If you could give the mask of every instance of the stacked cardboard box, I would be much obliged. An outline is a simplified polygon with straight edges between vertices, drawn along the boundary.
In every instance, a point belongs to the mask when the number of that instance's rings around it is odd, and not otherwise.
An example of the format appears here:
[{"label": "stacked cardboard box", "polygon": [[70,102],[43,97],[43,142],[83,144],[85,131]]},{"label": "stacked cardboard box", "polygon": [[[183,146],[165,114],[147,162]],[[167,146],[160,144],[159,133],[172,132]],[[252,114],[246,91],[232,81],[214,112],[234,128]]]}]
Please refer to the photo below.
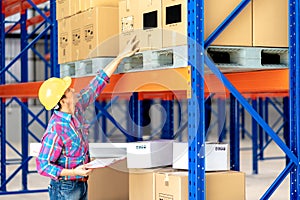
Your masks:
[{"label": "stacked cardboard box", "polygon": [[71,2],[73,1],[69,0],[57,0],[56,3],[56,19],[58,20],[71,16]]},{"label": "stacked cardboard box", "polygon": [[66,18],[58,20],[58,63],[66,63],[72,60],[72,58],[71,52],[72,54],[71,47],[71,34],[70,29],[71,31],[70,24],[71,26],[70,19],[71,18]]},{"label": "stacked cardboard box", "polygon": [[[152,199],[166,200],[175,199],[180,200],[184,200],[188,199],[188,171],[175,171],[171,169],[165,168],[160,169],[139,169],[131,170],[129,176],[129,199],[132,200],[154,200]],[[205,191],[207,200],[214,200],[218,199],[227,200],[245,200],[245,173],[241,172],[233,171],[223,171],[221,172],[210,172],[206,173],[206,187]]]},{"label": "stacked cardboard box", "polygon": [[[287,8],[288,4],[287,0],[282,1],[262,0],[254,0],[249,3],[217,38],[211,45],[226,46],[257,46],[280,47],[287,47],[288,15]],[[130,5],[130,10],[139,12],[132,12],[132,18],[136,24],[132,28],[138,32],[141,30],[140,36],[142,47],[150,47],[154,46],[159,47],[161,42],[159,30],[160,26],[163,30],[162,43],[163,48],[183,45],[187,44],[187,1],[183,0],[158,0],[140,3],[140,1],[126,0],[120,1],[120,20],[128,17],[127,13],[128,9],[126,6]],[[211,0],[204,2],[204,36],[206,40],[213,32],[228,16],[241,2],[240,0]],[[151,25],[153,29],[145,29],[145,23]],[[119,47],[123,47],[127,40],[125,38]],[[156,42],[150,42],[155,35]],[[161,18],[161,22],[157,21]],[[152,21],[146,21],[150,19]]]},{"label": "stacked cardboard box", "polygon": [[[205,192],[206,196],[206,200],[215,200],[219,199],[226,200],[245,200],[245,175],[243,172],[231,171],[225,171],[223,172],[212,172],[206,173],[206,187]],[[155,182],[156,180],[155,189],[156,199],[165,200],[172,199],[183,200],[188,199],[188,172],[159,172],[155,174]]]},{"label": "stacked cardboard box", "polygon": [[148,168],[161,167],[165,166],[172,165],[173,144],[173,140],[154,140],[152,141],[145,141],[128,143],[127,150],[128,168]]},{"label": "stacked cardboard box", "polygon": [[60,19],[58,21],[58,61],[60,64],[64,63],[77,61],[91,58],[100,57],[115,57],[118,53],[119,42],[118,35],[118,7],[98,6],[99,7],[94,7],[66,18]]},{"label": "stacked cardboard box", "polygon": [[111,200],[120,199],[125,200],[129,198],[129,175],[126,166],[126,158],[125,160],[119,161],[108,166],[101,168],[94,169],[89,177],[88,182],[88,199],[93,200]]},{"label": "stacked cardboard box", "polygon": [[[229,149],[228,144],[224,143],[206,142],[205,147],[205,151],[201,150],[199,151],[201,152],[205,152],[205,154],[199,156],[204,156],[205,158],[205,170],[208,171],[220,171],[229,170],[229,164],[230,160],[229,153]],[[188,170],[188,143],[184,142],[174,142],[173,145],[173,168],[176,169],[183,169]]]},{"label": "stacked cardboard box", "polygon": [[172,171],[172,169],[168,168],[154,168],[152,169],[130,169],[129,174],[129,199],[132,200],[151,200],[155,199],[156,187],[156,173],[165,171]]},{"label": "stacked cardboard box", "polygon": [[143,1],[125,0],[121,0],[119,3],[119,19],[120,29],[119,27],[120,33],[120,50],[124,49],[125,45],[126,45],[128,40],[135,34],[140,41],[139,45],[142,50],[153,49],[158,49],[162,48],[162,35],[161,12],[161,6],[162,0],[154,0],[142,2]]},{"label": "stacked cardboard box", "polygon": [[278,1],[270,0],[253,0],[253,46],[262,47],[288,47],[288,0],[282,0]]}]

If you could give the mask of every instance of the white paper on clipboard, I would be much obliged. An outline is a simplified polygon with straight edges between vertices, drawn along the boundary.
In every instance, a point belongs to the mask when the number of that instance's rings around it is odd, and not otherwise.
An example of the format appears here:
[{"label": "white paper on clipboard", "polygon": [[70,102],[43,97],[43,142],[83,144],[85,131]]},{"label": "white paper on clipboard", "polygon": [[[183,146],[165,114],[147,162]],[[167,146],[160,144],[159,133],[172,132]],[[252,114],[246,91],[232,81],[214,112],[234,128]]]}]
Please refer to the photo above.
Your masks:
[{"label": "white paper on clipboard", "polygon": [[121,157],[117,158],[110,158],[96,159],[86,164],[85,165],[86,168],[92,168],[90,169],[97,168],[101,168],[109,166],[117,162],[126,158],[127,157]]}]

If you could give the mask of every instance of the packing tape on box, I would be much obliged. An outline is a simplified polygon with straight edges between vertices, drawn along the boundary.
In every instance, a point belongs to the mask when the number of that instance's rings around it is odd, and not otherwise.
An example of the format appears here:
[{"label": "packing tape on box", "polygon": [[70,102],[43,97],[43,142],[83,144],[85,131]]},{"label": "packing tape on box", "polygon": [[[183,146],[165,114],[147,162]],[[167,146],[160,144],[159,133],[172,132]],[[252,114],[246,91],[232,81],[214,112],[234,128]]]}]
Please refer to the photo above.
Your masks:
[{"label": "packing tape on box", "polygon": [[164,180],[165,186],[168,186],[169,184],[169,174],[167,173],[166,172]]}]

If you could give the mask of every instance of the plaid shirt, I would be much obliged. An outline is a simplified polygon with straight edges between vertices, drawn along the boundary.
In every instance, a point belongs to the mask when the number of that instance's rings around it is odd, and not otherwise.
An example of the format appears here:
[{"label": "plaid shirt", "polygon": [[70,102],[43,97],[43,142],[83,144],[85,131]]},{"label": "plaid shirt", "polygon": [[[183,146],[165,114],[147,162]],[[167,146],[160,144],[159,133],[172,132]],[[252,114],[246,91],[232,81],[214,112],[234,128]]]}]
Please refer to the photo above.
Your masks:
[{"label": "plaid shirt", "polygon": [[51,178],[57,180],[57,179],[72,180],[83,178],[82,176],[68,176],[60,177],[61,171],[64,169],[71,169],[90,161],[88,153],[89,146],[88,145],[88,129],[89,125],[85,123],[84,112],[89,105],[95,102],[100,93],[108,82],[109,78],[102,70],[89,84],[87,87],[80,92],[78,101],[75,107],[75,114],[73,115],[55,110],[49,121],[48,125],[42,140],[42,146],[38,156],[36,159],[37,169],[40,174]]}]

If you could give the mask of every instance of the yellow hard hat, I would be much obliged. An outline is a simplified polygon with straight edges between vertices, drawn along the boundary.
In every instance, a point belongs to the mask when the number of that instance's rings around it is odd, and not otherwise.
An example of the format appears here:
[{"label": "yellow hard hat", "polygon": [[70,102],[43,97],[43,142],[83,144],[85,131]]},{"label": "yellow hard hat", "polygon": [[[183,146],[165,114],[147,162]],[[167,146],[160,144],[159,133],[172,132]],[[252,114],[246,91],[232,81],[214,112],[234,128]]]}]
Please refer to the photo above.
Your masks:
[{"label": "yellow hard hat", "polygon": [[72,80],[70,79],[72,78],[67,76],[67,77],[62,78],[58,78],[54,77],[47,79],[49,80],[44,81],[42,85],[40,86],[38,96],[40,101],[44,107],[48,110],[50,110],[55,107],[61,98],[64,94],[64,92],[70,87]]}]

